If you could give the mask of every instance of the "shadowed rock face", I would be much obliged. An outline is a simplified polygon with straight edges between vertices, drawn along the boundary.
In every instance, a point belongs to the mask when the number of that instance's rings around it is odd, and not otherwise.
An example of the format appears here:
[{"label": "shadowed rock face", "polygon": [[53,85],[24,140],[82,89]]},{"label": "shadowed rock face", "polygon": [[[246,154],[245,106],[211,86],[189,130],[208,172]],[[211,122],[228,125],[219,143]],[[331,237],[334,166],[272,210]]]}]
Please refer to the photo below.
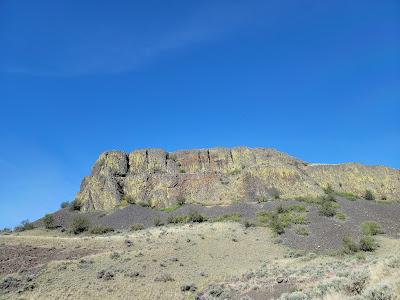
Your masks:
[{"label": "shadowed rock face", "polygon": [[131,199],[137,204],[142,204],[160,208],[175,204],[180,199],[184,199],[188,203],[197,203],[205,205],[219,205],[273,198],[291,198],[303,196],[316,196],[324,194],[323,188],[330,184],[336,191],[347,192],[360,196],[368,189],[372,191],[378,199],[400,200],[400,171],[382,166],[365,166],[353,163],[336,165],[309,164],[273,149],[251,149],[243,146],[231,149],[221,148],[169,152],[159,149],[147,149],[134,151],[129,154],[117,151],[103,153],[95,163],[91,175],[83,179],[81,189],[76,198],[81,204],[84,211],[97,210],[109,210],[126,203],[126,199]]}]

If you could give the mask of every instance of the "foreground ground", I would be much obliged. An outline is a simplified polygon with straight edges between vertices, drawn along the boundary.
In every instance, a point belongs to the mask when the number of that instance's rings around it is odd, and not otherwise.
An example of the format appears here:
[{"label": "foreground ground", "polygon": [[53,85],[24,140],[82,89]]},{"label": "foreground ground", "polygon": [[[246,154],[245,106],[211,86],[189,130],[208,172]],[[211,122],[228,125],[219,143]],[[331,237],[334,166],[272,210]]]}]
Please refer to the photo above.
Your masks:
[{"label": "foreground ground", "polygon": [[314,298],[337,299],[396,299],[400,293],[400,240],[386,236],[378,236],[380,247],[374,252],[362,252],[352,255],[339,255],[335,252],[300,251],[289,248],[266,227],[246,227],[236,222],[207,222],[199,224],[188,224],[153,227],[134,232],[127,231],[106,236],[72,236],[57,230],[37,229],[21,233],[0,236],[0,299],[279,299],[307,299]]}]

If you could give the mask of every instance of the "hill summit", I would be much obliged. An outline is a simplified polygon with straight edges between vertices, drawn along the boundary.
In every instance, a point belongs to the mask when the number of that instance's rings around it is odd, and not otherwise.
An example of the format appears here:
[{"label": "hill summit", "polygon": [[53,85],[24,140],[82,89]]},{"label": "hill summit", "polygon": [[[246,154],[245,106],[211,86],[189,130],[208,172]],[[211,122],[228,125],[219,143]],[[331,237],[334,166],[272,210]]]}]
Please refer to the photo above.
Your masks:
[{"label": "hill summit", "polygon": [[150,207],[163,208],[182,202],[206,205],[223,205],[241,202],[262,201],[279,198],[286,199],[323,195],[328,186],[339,193],[351,194],[357,197],[362,197],[368,189],[377,200],[390,201],[400,200],[400,171],[382,166],[367,166],[356,163],[331,164],[313,164],[305,162],[273,149],[261,148],[236,147],[234,148],[221,148],[203,149],[169,152],[159,149],[144,149],[126,153],[119,151],[112,151],[101,154],[93,167],[91,175],[84,178],[79,192],[75,200],[83,211],[100,210],[109,210],[132,203]]}]

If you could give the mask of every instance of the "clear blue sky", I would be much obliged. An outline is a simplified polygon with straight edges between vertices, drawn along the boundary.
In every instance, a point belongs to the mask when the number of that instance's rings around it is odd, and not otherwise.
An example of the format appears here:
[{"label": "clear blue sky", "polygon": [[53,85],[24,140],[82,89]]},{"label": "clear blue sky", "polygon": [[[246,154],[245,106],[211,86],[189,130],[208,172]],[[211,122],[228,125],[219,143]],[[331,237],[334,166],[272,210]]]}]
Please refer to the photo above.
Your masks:
[{"label": "clear blue sky", "polygon": [[333,163],[352,161],[400,168],[400,4],[399,0],[379,1],[288,1],[282,0],[260,1],[32,1],[0,0],[0,227],[13,226],[25,218],[34,219],[58,208],[61,201],[73,199],[83,176],[89,174],[91,166],[102,151],[116,149],[130,151],[136,148],[157,147],[168,150],[243,145],[254,147],[274,147],[307,161]]}]

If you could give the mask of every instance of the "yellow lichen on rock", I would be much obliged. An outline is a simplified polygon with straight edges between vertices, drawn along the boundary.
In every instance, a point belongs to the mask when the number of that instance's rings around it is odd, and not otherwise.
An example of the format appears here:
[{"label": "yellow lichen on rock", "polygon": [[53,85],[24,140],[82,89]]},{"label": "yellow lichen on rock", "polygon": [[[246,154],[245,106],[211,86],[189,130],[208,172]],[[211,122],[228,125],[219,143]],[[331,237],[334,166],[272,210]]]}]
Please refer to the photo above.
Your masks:
[{"label": "yellow lichen on rock", "polygon": [[336,192],[349,193],[362,197],[366,190],[370,190],[378,200],[398,201],[400,197],[400,171],[382,166],[366,166],[354,163],[334,165],[309,164],[273,149],[239,147],[235,148],[220,148],[179,151],[169,153],[160,149],[145,149],[133,151],[129,154],[117,151],[103,153],[95,163],[91,175],[83,180],[77,199],[82,205],[82,210],[108,210],[119,206],[126,197],[137,204],[161,208],[170,206],[182,199],[189,203],[195,203],[207,205],[227,204],[248,201],[265,201],[269,199],[311,196],[316,197],[324,194],[324,190],[329,184]]}]

